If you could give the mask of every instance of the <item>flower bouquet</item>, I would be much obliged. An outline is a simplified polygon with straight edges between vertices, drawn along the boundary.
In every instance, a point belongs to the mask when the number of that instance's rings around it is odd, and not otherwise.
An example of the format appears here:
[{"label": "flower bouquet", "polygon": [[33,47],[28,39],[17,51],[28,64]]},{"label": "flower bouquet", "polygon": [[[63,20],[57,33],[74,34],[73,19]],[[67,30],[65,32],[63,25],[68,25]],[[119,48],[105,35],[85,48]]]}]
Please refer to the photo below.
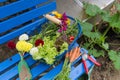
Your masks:
[{"label": "flower bouquet", "polygon": [[61,14],[55,11],[51,13],[54,15],[52,16],[48,14],[47,14],[43,16],[47,18],[45,23],[42,26],[41,24],[41,29],[40,33],[37,34],[33,36],[29,37],[28,36],[27,34],[22,34],[19,38],[19,40],[16,45],[16,49],[23,55],[23,53],[28,52],[29,52],[31,56],[32,56],[34,60],[39,60],[43,61],[48,64],[53,64],[56,60],[57,59],[61,57],[62,58],[66,52],[66,50],[71,50],[71,48],[78,38],[80,36],[81,32],[81,28],[78,22],[72,18],[67,16],[65,13]]}]

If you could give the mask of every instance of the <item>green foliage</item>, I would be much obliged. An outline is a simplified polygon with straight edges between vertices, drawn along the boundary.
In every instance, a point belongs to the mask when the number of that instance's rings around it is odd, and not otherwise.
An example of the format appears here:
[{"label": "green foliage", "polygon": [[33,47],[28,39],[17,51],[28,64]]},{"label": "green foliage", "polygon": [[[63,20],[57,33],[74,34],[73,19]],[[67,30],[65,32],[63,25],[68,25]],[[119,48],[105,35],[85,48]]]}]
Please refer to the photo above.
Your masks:
[{"label": "green foliage", "polygon": [[103,11],[103,13],[99,16],[101,16],[103,21],[109,22],[110,17],[110,13],[107,11]]},{"label": "green foliage", "polygon": [[104,48],[105,50],[107,48],[108,50],[108,48],[107,44],[104,44],[105,38],[101,36],[103,35],[99,32],[97,31],[92,32],[93,26],[93,25],[87,22],[81,22],[82,29],[83,31],[83,35],[87,37],[86,42],[86,44],[85,42],[83,46],[88,49],[90,50],[88,51],[96,57],[103,56],[104,56],[104,55],[103,51],[98,51],[97,53],[97,51],[94,47],[96,44]]},{"label": "green foliage", "polygon": [[117,4],[115,5],[118,11],[120,11],[120,4],[119,3],[115,3]]},{"label": "green foliage", "polygon": [[77,32],[78,33],[77,20],[73,23],[75,24],[68,25],[68,28],[66,34],[69,35],[76,36]]},{"label": "green foliage", "polygon": [[[113,15],[108,15],[108,14],[105,14],[106,16],[104,16],[104,21],[106,21],[109,22],[110,26],[113,27],[113,28],[116,27],[116,28],[119,28],[120,27],[120,22],[119,21],[120,21],[120,14],[119,13],[113,14]],[[106,16],[108,16],[106,17]]]},{"label": "green foliage", "polygon": [[92,40],[94,40],[99,43],[99,42],[103,42],[100,40],[101,34],[100,33],[96,31],[97,32],[91,32],[91,36],[90,36]]},{"label": "green foliage", "polygon": [[[93,25],[87,22],[81,22],[82,30],[84,35],[88,37],[92,36],[91,35],[91,33],[93,26]],[[88,33],[89,33],[89,34],[88,35]]]},{"label": "green foliage", "polygon": [[[44,44],[45,45],[41,46],[38,47],[39,51],[39,52],[33,55],[33,58],[36,60],[44,59],[45,60],[47,64],[53,64],[54,60],[55,62],[55,57],[58,55],[60,54],[58,53],[62,53],[65,49],[66,51],[68,47],[68,45],[65,41],[60,48],[61,48],[60,52],[58,52],[54,44],[55,40],[54,42],[55,39],[50,39],[50,37],[45,37],[43,38],[44,42]],[[56,38],[55,36],[54,38]]]},{"label": "green foliage", "polygon": [[110,49],[109,48],[109,44],[107,43],[102,43],[102,47],[106,50]]},{"label": "green foliage", "polygon": [[[102,17],[103,21],[109,22],[111,28],[112,27],[114,29],[114,31],[118,33],[118,30],[120,30],[120,22],[119,22],[120,21],[120,11],[119,10],[120,10],[120,4],[116,4],[116,7],[118,11],[115,14],[111,15],[110,12],[107,12],[108,11],[102,10],[98,6],[87,3],[84,3],[84,9],[85,9],[85,13],[91,17],[95,16],[99,14]],[[120,31],[119,32],[120,33]],[[115,28],[115,29],[114,28]],[[116,29],[117,28],[117,29]],[[117,31],[116,31],[117,30]]]},{"label": "green foliage", "polygon": [[119,20],[120,22],[120,17],[119,13],[115,13],[117,14],[112,15],[109,20],[110,26],[115,27],[120,27],[120,23]]},{"label": "green foliage", "polygon": [[60,52],[58,53],[61,53],[68,49],[68,43],[64,42],[60,48]]},{"label": "green foliage", "polygon": [[104,51],[103,50],[91,49],[89,51],[90,54],[96,56],[94,57],[104,56]]},{"label": "green foliage", "polygon": [[81,22],[82,30],[83,30],[83,34],[89,38],[93,39],[96,40],[94,39],[99,39],[101,36],[102,35],[98,32],[92,32],[93,26],[93,25],[87,22]]},{"label": "green foliage", "polygon": [[[33,36],[31,36],[29,42],[33,44],[34,44],[37,39],[43,39],[43,37],[48,36],[51,38],[55,36],[59,37],[58,36],[61,34],[55,31],[59,30],[58,29],[58,25],[55,24],[51,22],[49,22],[45,23],[45,24],[41,26],[41,32]],[[55,39],[55,38],[54,37],[54,39]]]},{"label": "green foliage", "polygon": [[68,64],[69,60],[67,57],[64,62],[63,68],[62,69],[60,73],[56,76],[55,80],[70,80],[69,76],[68,78],[70,72],[70,68],[71,70],[70,66],[71,68],[70,64],[69,62]]},{"label": "green foliage", "polygon": [[116,51],[110,50],[108,53],[109,57],[113,62],[114,66],[116,69],[120,69],[120,51],[118,54]]},{"label": "green foliage", "polygon": [[45,45],[41,46],[38,47],[39,51],[39,52],[33,55],[33,58],[36,60],[44,59],[48,64],[52,64],[55,60],[55,56],[59,55],[58,54],[58,53],[55,47],[54,46],[54,41],[49,39],[51,38],[49,37],[44,37],[43,41],[44,39],[44,44]]},{"label": "green foliage", "polygon": [[104,53],[108,52],[108,54],[111,61],[112,59],[115,68],[118,69],[120,69],[120,53],[115,52],[117,51],[109,50],[109,45],[106,41],[107,36],[106,35],[110,29],[111,27],[113,30],[113,31],[117,32],[119,35],[120,31],[120,11],[119,13],[120,8],[120,4],[116,4],[117,9],[118,11],[114,14],[111,15],[110,12],[108,12],[104,10],[102,10],[95,5],[90,4],[88,3],[84,3],[84,8],[87,15],[89,15],[89,17],[94,17],[92,16],[100,15],[103,21],[108,22],[110,26],[108,26],[106,30],[102,33],[100,33],[97,27],[95,26],[97,25],[93,25],[87,22],[83,22],[81,21],[80,20],[83,31],[84,39],[85,40],[83,46],[84,47],[88,49],[90,54],[94,55],[95,57],[104,56]]},{"label": "green foliage", "polygon": [[101,13],[102,11],[98,6],[87,3],[84,3],[84,6],[86,14],[90,16],[96,16],[96,15]]},{"label": "green foliage", "polygon": [[[113,30],[115,32],[118,34],[120,34],[120,21],[119,23],[120,19],[120,10],[119,12],[120,8],[120,4],[116,4],[116,6],[118,10],[116,13],[111,15],[110,12],[104,11],[104,9],[102,14],[101,14],[103,21],[104,21],[108,22],[110,26]],[[108,28],[109,28],[109,27],[108,26]]]}]

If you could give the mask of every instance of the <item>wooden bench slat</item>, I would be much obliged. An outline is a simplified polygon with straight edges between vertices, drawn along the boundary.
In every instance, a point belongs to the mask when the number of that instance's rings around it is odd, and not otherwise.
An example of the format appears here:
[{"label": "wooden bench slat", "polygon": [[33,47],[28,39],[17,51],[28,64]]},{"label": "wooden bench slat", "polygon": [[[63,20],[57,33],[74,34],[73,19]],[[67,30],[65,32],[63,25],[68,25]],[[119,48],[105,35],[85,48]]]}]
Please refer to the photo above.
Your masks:
[{"label": "wooden bench slat", "polygon": [[45,22],[45,18],[42,18],[42,19],[35,21],[35,22],[25,26],[12,32],[1,37],[0,38],[0,44],[1,44],[8,41],[9,40],[10,40],[18,36],[19,36],[19,35],[31,30],[33,28],[38,27],[36,26]]},{"label": "wooden bench slat", "polygon": [[31,74],[32,72],[33,79],[38,76],[43,72],[49,68],[51,66],[44,63],[40,63],[39,65],[31,69]]},{"label": "wooden bench slat", "polygon": [[[41,28],[40,27],[39,25],[43,24],[46,20],[47,19],[43,18],[43,14],[45,14],[52,11],[56,9],[56,1],[54,0],[18,0],[18,1],[1,6],[0,9],[1,14],[0,15],[0,44],[2,44],[24,33],[28,33],[34,29],[39,28],[37,27]],[[20,60],[20,57],[17,53],[15,56],[11,57],[12,59],[12,60],[11,64],[9,59],[1,63],[0,64],[0,80],[9,80],[17,77],[18,75],[18,68],[17,64]],[[26,58],[27,58],[26,60],[29,66],[32,67],[31,70],[32,76],[33,74],[33,79],[35,78],[45,71],[50,68],[50,65],[43,63],[38,64],[38,62],[34,60],[27,54]],[[11,31],[10,30],[17,27],[17,26],[21,26],[21,27],[15,30]],[[26,25],[23,25],[24,23],[29,22],[30,20],[31,22]],[[38,19],[38,17],[41,17],[41,19]],[[59,66],[61,64],[57,65]],[[60,68],[59,67],[55,67],[58,68]],[[16,79],[19,80],[19,78]],[[9,29],[9,33],[8,31]],[[52,70],[54,70],[53,68]],[[52,72],[51,70],[50,72]]]},{"label": "wooden bench slat", "polygon": [[0,16],[0,18],[4,18],[8,16],[16,13],[20,11],[24,10],[28,8],[30,8],[37,5],[38,4],[49,1],[47,0],[20,0],[14,3],[12,3],[8,5],[0,7],[0,13],[1,11]]},{"label": "wooden bench slat", "polygon": [[[31,69],[31,71],[33,79],[40,75],[40,74],[46,70],[51,66],[44,63],[40,63],[40,64]],[[20,80],[18,77],[16,80]]]},{"label": "wooden bench slat", "polygon": [[62,70],[63,64],[65,62],[62,61],[61,63],[54,68],[41,78],[38,80],[53,80],[54,77]]},{"label": "wooden bench slat", "polygon": [[[15,54],[15,55],[0,63],[0,74],[5,70],[15,64],[19,61],[20,61],[20,57],[19,54]],[[25,58],[29,55],[27,54],[23,57]],[[11,59],[13,60],[10,60]]]},{"label": "wooden bench slat", "polygon": [[0,2],[4,2],[8,0],[0,0]]},{"label": "wooden bench slat", "polygon": [[39,17],[37,16],[42,16],[42,15],[47,13],[50,12],[56,8],[56,3],[54,2],[50,2],[52,3],[46,4],[46,5],[36,9],[30,11],[15,17],[8,20],[0,23],[0,33],[2,33],[17,26],[26,22],[33,19]]},{"label": "wooden bench slat", "polygon": [[[18,75],[18,65],[15,66],[11,68],[11,69],[4,73],[5,74],[0,75],[0,80],[11,80],[9,79],[16,77],[14,76]],[[26,61],[28,64],[30,66],[36,63],[35,59],[34,61],[31,57],[27,59],[26,60]]]}]

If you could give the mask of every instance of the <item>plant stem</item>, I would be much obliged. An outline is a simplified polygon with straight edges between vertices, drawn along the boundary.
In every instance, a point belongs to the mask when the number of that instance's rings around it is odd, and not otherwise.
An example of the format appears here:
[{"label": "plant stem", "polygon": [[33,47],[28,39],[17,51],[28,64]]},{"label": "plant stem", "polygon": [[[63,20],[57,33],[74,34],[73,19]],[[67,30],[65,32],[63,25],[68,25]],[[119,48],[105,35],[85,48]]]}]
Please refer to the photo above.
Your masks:
[{"label": "plant stem", "polygon": [[[75,19],[75,23],[72,25],[68,27],[72,27],[73,28],[69,28],[71,29],[67,31],[67,34],[71,33],[73,29],[77,26],[78,21]],[[72,34],[73,34],[73,33],[72,32]]]},{"label": "plant stem", "polygon": [[103,37],[105,37],[106,33],[107,34],[111,27],[109,26],[105,31],[102,36]]},{"label": "plant stem", "polygon": [[23,60],[23,57],[24,53],[19,53],[21,60]]},{"label": "plant stem", "polygon": [[82,22],[86,22],[87,21],[91,18],[92,18],[90,15],[89,17],[83,20]]}]

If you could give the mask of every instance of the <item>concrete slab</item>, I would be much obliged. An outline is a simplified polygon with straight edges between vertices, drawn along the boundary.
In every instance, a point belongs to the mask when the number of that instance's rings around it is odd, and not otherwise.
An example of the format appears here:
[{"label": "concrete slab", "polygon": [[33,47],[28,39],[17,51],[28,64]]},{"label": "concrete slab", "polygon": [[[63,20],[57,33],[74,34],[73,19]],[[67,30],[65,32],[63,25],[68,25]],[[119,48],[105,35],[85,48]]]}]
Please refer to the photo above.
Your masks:
[{"label": "concrete slab", "polygon": [[108,6],[116,0],[78,0],[81,2],[85,2],[83,1],[88,2],[90,2],[88,3],[94,4],[98,6],[102,9],[103,9]]},{"label": "concrete slab", "polygon": [[80,17],[82,11],[82,7],[80,7],[73,1],[75,0],[57,0],[57,11],[61,13],[65,12],[69,15],[73,17]]}]

